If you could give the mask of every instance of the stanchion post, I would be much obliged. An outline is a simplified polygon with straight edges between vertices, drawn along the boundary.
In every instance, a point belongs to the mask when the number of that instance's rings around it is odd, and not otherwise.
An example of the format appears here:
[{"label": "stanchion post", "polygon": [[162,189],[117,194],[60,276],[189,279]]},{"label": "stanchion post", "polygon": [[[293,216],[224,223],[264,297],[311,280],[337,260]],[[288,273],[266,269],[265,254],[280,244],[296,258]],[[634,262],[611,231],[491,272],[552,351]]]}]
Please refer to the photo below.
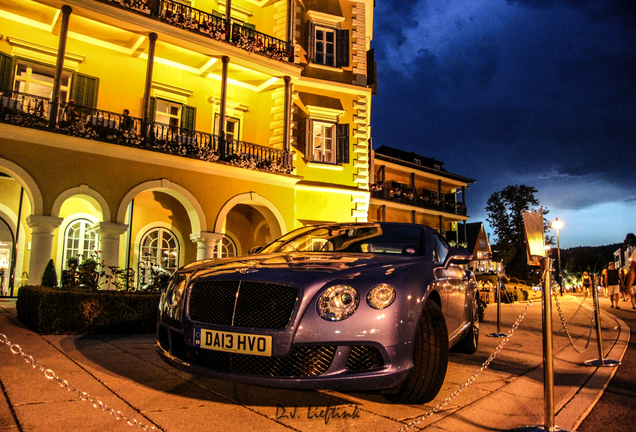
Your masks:
[{"label": "stanchion post", "polygon": [[499,276],[496,290],[497,306],[497,329],[496,333],[488,334],[489,337],[506,337],[509,335],[501,333],[500,327],[501,317],[501,279]]},{"label": "stanchion post", "polygon": [[555,425],[554,398],[554,380],[553,357],[552,322],[551,293],[551,259],[544,256],[541,260],[541,271],[545,275],[542,296],[543,348],[544,391],[544,425],[530,426],[520,427],[516,428],[516,432],[561,431],[568,432],[565,430]]},{"label": "stanchion post", "polygon": [[542,297],[543,311],[542,309],[543,331],[543,351],[544,373],[544,420],[546,430],[554,431],[554,389],[553,385],[554,381],[553,356],[552,323],[551,288],[551,259],[544,256],[541,260],[541,268],[545,275]]},{"label": "stanchion post", "polygon": [[600,307],[598,297],[598,291],[595,285],[596,274],[592,274],[591,276],[592,286],[592,297],[594,304],[596,332],[598,352],[598,357],[599,358],[585,361],[584,364],[590,366],[601,366],[614,367],[618,366],[622,363],[616,360],[604,359],[604,351],[603,346],[601,326]]}]

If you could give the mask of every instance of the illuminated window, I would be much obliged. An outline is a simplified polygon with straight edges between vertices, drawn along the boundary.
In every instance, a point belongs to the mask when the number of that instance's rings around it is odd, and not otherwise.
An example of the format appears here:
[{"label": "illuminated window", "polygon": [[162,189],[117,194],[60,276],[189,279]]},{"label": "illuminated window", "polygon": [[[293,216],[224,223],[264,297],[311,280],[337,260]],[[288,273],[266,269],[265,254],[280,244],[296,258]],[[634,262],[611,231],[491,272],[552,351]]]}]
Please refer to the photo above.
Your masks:
[{"label": "illuminated window", "polygon": [[64,243],[64,253],[63,262],[66,263],[68,258],[80,256],[85,259],[91,256],[98,248],[98,237],[93,228],[93,223],[86,219],[77,219],[68,225],[65,232]]},{"label": "illuminated window", "polygon": [[143,264],[140,265],[139,272],[139,280],[141,285],[149,282],[150,272],[150,265],[160,265],[168,271],[173,272],[177,269],[179,262],[179,243],[174,233],[167,229],[163,228],[153,228],[146,232],[142,238],[140,248],[140,260]]},{"label": "illuminated window", "polygon": [[214,256],[220,258],[233,257],[237,256],[237,250],[236,245],[232,238],[227,235],[223,235],[221,242],[217,243],[217,246],[215,247]]},{"label": "illuminated window", "polygon": [[307,142],[306,155],[307,159],[316,162],[335,164],[349,163],[349,124],[338,124],[326,121],[322,121],[307,119],[306,124],[306,144]]},{"label": "illuminated window", "polygon": [[313,140],[313,160],[320,162],[335,163],[334,154],[335,124],[326,123],[314,121],[313,124],[313,130],[312,134]]},{"label": "illuminated window", "polygon": [[181,116],[181,111],[182,105],[180,104],[161,99],[156,99],[155,122],[166,124],[174,127],[178,127],[180,122]]},{"label": "illuminated window", "polygon": [[[14,84],[14,91],[29,94],[46,98],[51,98],[55,73],[54,67],[47,66],[23,61],[18,61],[16,69]],[[70,90],[70,85],[71,73],[67,71],[63,71],[61,83],[60,101],[67,101]]]},{"label": "illuminated window", "polygon": [[[225,138],[228,140],[240,140],[239,129],[240,121],[236,118],[226,116],[225,129]],[[219,124],[220,118],[219,114],[215,114],[215,130],[218,136],[219,128]]]}]

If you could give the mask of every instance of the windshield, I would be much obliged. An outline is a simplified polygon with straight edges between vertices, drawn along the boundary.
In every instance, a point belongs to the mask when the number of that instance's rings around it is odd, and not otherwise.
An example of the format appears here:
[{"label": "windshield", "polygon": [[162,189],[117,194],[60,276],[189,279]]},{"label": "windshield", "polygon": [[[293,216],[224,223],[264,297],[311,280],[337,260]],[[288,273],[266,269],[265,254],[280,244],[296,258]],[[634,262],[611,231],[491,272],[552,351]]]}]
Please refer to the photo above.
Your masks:
[{"label": "windshield", "polygon": [[264,248],[260,253],[299,252],[340,252],[413,255],[422,255],[424,250],[423,231],[415,226],[383,225],[378,225],[351,226],[341,225],[313,227],[307,227],[295,230]]}]

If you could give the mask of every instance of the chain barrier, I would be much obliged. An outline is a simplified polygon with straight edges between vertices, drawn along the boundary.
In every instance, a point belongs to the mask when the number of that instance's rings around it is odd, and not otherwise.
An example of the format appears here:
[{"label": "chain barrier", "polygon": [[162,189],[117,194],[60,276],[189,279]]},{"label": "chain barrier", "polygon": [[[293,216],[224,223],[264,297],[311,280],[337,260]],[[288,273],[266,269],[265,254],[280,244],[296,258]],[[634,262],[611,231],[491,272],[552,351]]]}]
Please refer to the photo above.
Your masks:
[{"label": "chain barrier", "polygon": [[33,357],[24,353],[19,345],[11,343],[6,335],[0,333],[0,342],[8,346],[12,354],[21,356],[26,363],[39,370],[44,374],[47,379],[55,382],[63,388],[76,395],[82,400],[91,402],[94,408],[100,409],[109,414],[113,415],[116,420],[124,420],[128,425],[137,427],[146,431],[157,431],[156,427],[142,424],[135,419],[126,417],[122,412],[109,407],[99,400],[90,396],[85,392],[79,390],[67,381],[58,377],[54,371],[43,366]]},{"label": "chain barrier", "polygon": [[[531,296],[526,306],[523,311],[518,317],[516,321],[508,332],[507,337],[503,338],[499,345],[495,349],[493,353],[489,357],[482,365],[466,382],[461,385],[450,395],[431,410],[423,415],[419,416],[414,420],[406,424],[395,432],[402,432],[414,427],[430,416],[440,411],[443,407],[447,405],[477,379],[483,371],[487,369],[492,361],[496,358],[498,354],[504,347],[507,342],[512,336],[514,332],[519,326],[525,317],[529,308],[533,302],[535,296]],[[543,281],[545,277],[545,272],[540,280]]]},{"label": "chain barrier", "polygon": [[[588,317],[591,321],[587,337],[587,340],[583,349],[579,349],[575,346],[574,341],[570,333],[565,320],[560,304],[558,300],[558,296],[554,289],[555,288],[551,288],[551,293],[554,297],[558,312],[560,317],[561,323],[565,331],[569,341],[569,343],[572,347],[577,353],[581,354],[585,352],[589,346],[591,339],[595,323],[594,320],[593,315]],[[588,295],[585,296],[575,312],[572,317],[572,320],[581,309]],[[595,313],[596,306],[593,301],[593,307]]]}]

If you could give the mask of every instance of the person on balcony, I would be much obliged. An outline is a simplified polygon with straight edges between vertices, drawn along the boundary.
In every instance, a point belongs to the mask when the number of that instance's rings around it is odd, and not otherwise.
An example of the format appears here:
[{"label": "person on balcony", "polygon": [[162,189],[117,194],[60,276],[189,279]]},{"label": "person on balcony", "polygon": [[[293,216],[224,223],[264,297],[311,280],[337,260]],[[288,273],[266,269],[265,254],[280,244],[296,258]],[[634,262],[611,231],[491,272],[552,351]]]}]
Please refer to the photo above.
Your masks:
[{"label": "person on balcony", "polygon": [[62,120],[60,123],[60,128],[65,128],[70,126],[78,122],[80,118],[80,114],[77,111],[74,100],[70,99],[67,103],[63,111],[62,116]]},{"label": "person on balcony", "polygon": [[130,117],[128,109],[124,109],[120,124],[120,129],[125,131],[130,130],[132,129],[133,125],[133,119]]}]

